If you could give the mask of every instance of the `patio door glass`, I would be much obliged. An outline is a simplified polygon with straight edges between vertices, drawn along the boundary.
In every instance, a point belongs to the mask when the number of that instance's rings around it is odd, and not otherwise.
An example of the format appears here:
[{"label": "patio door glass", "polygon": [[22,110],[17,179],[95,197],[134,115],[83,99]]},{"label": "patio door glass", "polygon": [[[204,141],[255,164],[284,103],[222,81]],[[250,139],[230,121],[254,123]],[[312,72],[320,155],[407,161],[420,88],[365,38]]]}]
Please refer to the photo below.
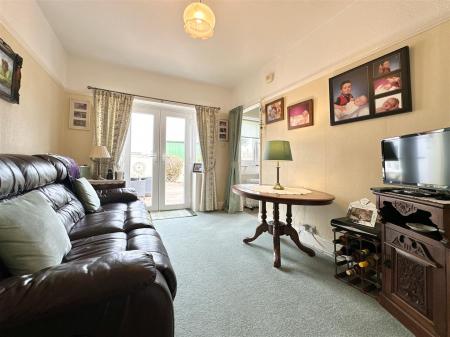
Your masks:
[{"label": "patio door glass", "polygon": [[144,200],[150,210],[163,210],[189,208],[191,203],[191,171],[193,163],[193,150],[194,110],[190,108],[169,106],[163,104],[137,101],[133,107],[130,130],[129,185],[137,190],[139,197]]}]

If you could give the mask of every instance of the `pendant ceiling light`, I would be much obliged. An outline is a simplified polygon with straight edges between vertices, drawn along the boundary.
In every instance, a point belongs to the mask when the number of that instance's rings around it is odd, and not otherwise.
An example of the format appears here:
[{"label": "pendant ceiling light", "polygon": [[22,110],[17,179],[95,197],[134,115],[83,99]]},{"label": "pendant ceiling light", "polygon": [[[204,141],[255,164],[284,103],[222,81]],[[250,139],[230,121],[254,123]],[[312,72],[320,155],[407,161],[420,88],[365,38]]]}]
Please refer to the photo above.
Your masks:
[{"label": "pendant ceiling light", "polygon": [[215,22],[215,16],[211,8],[204,4],[200,2],[193,2],[186,7],[184,11],[183,17],[184,21],[184,28],[187,34],[196,39],[207,39],[213,36],[214,32]]}]

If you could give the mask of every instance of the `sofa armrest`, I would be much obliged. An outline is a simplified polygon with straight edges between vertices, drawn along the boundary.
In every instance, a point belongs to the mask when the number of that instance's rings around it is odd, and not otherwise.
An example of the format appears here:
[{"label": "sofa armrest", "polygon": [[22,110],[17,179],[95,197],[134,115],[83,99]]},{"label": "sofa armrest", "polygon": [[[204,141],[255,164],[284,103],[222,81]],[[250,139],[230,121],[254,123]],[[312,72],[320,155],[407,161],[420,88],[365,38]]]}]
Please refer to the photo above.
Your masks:
[{"label": "sofa armrest", "polygon": [[125,294],[130,294],[140,290],[153,283],[156,276],[156,268],[151,254],[141,251],[129,251],[105,255],[97,258],[92,258],[66,263],[45,269],[33,274],[21,276],[11,277],[0,282],[0,328],[23,324],[28,321],[59,314],[76,306],[99,302],[106,299]]},{"label": "sofa armrest", "polygon": [[99,197],[101,204],[102,205],[110,203],[123,202],[130,202],[138,200],[137,194],[134,188],[116,188],[114,189],[110,189],[98,190],[96,191]]}]

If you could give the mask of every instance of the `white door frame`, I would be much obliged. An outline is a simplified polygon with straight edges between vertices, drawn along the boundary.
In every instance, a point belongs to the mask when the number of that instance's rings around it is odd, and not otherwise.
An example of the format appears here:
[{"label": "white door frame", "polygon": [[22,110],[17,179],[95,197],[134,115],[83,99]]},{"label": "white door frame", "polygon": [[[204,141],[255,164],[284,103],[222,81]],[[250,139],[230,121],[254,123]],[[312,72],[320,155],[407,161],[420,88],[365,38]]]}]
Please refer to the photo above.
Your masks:
[{"label": "white door frame", "polygon": [[[154,143],[152,166],[152,202],[150,210],[154,211],[187,208],[191,208],[192,192],[192,169],[195,156],[195,109],[190,107],[170,105],[154,102],[139,100],[139,106],[136,110],[132,110],[132,113],[142,113],[154,115],[153,145]],[[165,186],[166,120],[167,117],[176,117],[185,119],[185,144],[184,191],[185,195],[183,204],[173,205],[165,205]],[[132,131],[130,123],[130,127],[124,147],[124,158],[123,162],[126,168],[126,178],[129,179],[130,171],[130,164],[131,146],[130,135]]]},{"label": "white door frame", "polygon": [[[161,110],[160,118],[160,152],[158,177],[159,183],[159,188],[158,199],[159,210],[165,210],[186,208],[190,208],[192,195],[192,180],[193,154],[193,129],[194,117],[192,112],[184,109],[178,109],[168,106]],[[184,203],[171,205],[166,205],[165,200],[165,173],[166,151],[166,134],[167,118],[169,117],[182,118],[185,120],[185,143],[184,174]]]}]

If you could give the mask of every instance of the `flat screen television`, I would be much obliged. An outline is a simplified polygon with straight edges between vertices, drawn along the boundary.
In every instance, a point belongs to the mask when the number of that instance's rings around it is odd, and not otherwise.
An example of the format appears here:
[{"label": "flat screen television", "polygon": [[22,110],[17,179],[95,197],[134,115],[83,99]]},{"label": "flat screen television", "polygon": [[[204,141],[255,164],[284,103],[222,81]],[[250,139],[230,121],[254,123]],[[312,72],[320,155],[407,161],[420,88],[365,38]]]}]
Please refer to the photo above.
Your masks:
[{"label": "flat screen television", "polygon": [[450,128],[446,128],[427,132],[401,136],[382,140],[383,176],[383,180],[385,184],[405,185],[410,185],[422,188],[450,191]]}]

